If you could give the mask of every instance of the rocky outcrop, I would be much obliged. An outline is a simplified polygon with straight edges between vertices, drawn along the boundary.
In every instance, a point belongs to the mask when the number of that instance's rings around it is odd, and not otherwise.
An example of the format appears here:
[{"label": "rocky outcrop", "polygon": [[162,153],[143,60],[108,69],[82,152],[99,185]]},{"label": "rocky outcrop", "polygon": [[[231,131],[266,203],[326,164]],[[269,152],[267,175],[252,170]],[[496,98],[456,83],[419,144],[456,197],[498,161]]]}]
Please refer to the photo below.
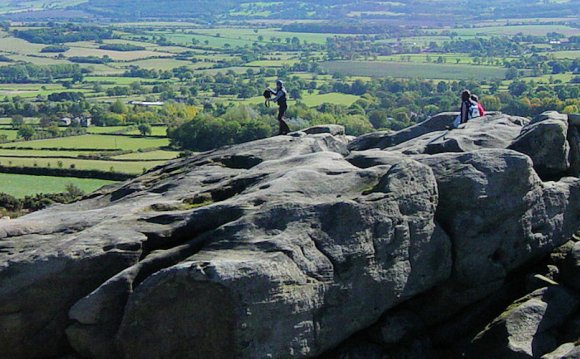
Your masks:
[{"label": "rocky outcrop", "polygon": [[542,356],[542,359],[572,359],[580,357],[580,345],[576,345],[575,343],[567,343],[562,345],[557,349],[553,352]]},{"label": "rocky outcrop", "polygon": [[520,135],[523,127],[528,121],[524,118],[509,116],[494,116],[490,115],[481,118],[475,119],[455,130],[449,130],[427,134],[406,142],[387,149],[385,150],[392,151],[401,152],[405,154],[433,154],[453,152],[465,152],[476,151],[480,149],[499,148],[507,148],[512,142],[516,138]]},{"label": "rocky outcrop", "polygon": [[555,329],[563,324],[569,316],[577,310],[580,303],[575,295],[558,286],[552,286],[537,290],[516,302],[496,319],[483,331],[475,337],[468,356],[472,358],[486,358],[490,357],[505,358],[529,358],[538,357],[546,353],[550,353],[559,347]]},{"label": "rocky outcrop", "polygon": [[[441,131],[447,130],[453,123],[456,118],[460,114],[457,112],[446,112],[434,116],[420,123],[397,132],[381,132],[373,133],[361,136],[353,142],[349,144],[349,150],[354,151],[362,151],[372,149],[385,149],[397,146],[406,142],[420,138],[424,135],[429,134],[429,139],[433,139],[433,135],[439,135]],[[506,118],[495,112],[490,112],[488,115],[478,120],[483,119],[486,123],[489,119],[499,116]]]},{"label": "rocky outcrop", "polygon": [[548,113],[539,117],[523,129],[521,134],[513,142],[509,148],[528,155],[532,160],[536,170],[541,177],[546,178],[559,178],[570,169],[570,146],[567,138],[569,129],[567,117],[552,113]]},{"label": "rocky outcrop", "polygon": [[[481,118],[432,141],[454,118],[456,114],[443,114],[402,132],[372,134],[350,141],[341,126],[319,126],[285,136],[280,136],[222,149],[171,162],[122,185],[107,187],[74,204],[54,207],[18,219],[0,221],[0,358],[52,357],[73,353],[88,358],[332,358],[431,357],[441,352],[466,353],[495,342],[497,354],[530,357],[575,350],[565,343],[573,343],[577,303],[578,254],[575,242],[566,243],[580,227],[580,179],[568,177],[574,162],[545,174],[558,182],[544,182],[540,173],[550,154],[540,156],[535,141],[521,140],[531,134],[548,142],[562,135],[572,150],[569,133],[575,124],[556,137],[549,121],[567,122],[552,113],[534,121],[497,114]],[[551,270],[526,282],[523,269],[548,259]],[[567,307],[556,314],[550,309],[565,301]],[[455,339],[465,327],[464,342]],[[506,303],[523,297],[507,310]]]}]

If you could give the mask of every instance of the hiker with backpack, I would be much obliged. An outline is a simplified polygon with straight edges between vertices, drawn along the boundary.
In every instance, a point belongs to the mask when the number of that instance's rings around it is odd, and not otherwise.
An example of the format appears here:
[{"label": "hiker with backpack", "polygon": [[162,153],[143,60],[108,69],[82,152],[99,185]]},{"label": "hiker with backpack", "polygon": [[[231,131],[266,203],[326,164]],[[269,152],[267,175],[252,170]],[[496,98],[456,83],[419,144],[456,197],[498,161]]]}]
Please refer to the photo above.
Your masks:
[{"label": "hiker with backpack", "polygon": [[478,104],[471,99],[471,94],[469,90],[464,90],[461,95],[461,100],[460,115],[456,118],[451,127],[453,129],[458,128],[460,124],[463,124],[474,118],[481,116]]},{"label": "hiker with backpack", "polygon": [[288,94],[286,89],[285,89],[283,81],[279,80],[276,80],[276,89],[274,90],[268,87],[264,93],[264,97],[266,98],[266,102],[267,106],[271,101],[277,103],[279,107],[279,110],[277,119],[279,123],[279,131],[278,135],[285,135],[289,133],[290,129],[284,119],[285,114],[288,108],[287,101]]}]

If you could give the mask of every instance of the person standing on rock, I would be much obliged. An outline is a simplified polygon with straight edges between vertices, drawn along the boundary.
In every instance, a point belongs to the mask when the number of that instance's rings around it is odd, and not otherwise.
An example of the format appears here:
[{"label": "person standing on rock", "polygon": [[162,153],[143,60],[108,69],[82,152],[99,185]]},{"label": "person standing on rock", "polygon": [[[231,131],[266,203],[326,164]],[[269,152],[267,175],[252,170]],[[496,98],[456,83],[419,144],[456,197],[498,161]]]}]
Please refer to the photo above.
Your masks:
[{"label": "person standing on rock", "polygon": [[273,97],[266,100],[269,102],[273,102],[277,103],[279,107],[278,118],[277,118],[279,125],[279,131],[278,135],[285,135],[289,133],[290,129],[284,119],[285,114],[288,108],[287,101],[288,94],[286,89],[285,89],[283,81],[279,80],[276,80],[276,88],[277,89],[273,90],[267,86],[266,91],[269,91]]}]

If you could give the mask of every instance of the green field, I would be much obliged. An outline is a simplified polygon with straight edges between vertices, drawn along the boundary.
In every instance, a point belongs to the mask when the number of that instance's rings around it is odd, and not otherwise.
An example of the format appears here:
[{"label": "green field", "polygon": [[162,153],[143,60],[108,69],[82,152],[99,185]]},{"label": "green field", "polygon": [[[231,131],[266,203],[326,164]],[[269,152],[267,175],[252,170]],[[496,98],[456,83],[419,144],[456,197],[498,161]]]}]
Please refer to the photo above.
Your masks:
[{"label": "green field", "polygon": [[285,59],[283,60],[262,60],[250,62],[245,65],[245,66],[252,67],[282,67],[291,66],[299,62],[299,60],[295,59]]},{"label": "green field", "polygon": [[[161,137],[166,137],[167,133],[167,127],[165,126],[152,126],[151,128],[151,132],[150,136]],[[140,133],[138,129],[134,129],[134,130],[127,132],[127,135],[140,135]]]},{"label": "green field", "polygon": [[576,76],[570,73],[565,73],[563,74],[548,74],[538,77],[525,77],[522,79],[529,81],[535,81],[536,83],[540,83],[547,84],[551,82],[549,81],[560,81],[564,83],[569,82]]},{"label": "green field", "polygon": [[77,170],[90,170],[107,171],[120,173],[133,174],[137,175],[143,173],[143,171],[164,163],[164,161],[145,161],[141,162],[137,161],[121,161],[91,160],[73,159],[63,158],[59,159],[55,158],[46,158],[42,159],[36,158],[22,158],[0,157],[0,163],[2,166],[15,167],[27,167],[50,168],[59,168],[59,162],[62,163],[62,168],[69,169],[73,166]]},{"label": "green field", "polygon": [[299,100],[310,107],[315,107],[320,105],[324,103],[329,103],[341,105],[350,106],[359,99],[359,96],[337,93],[329,93],[325,94],[317,94],[312,95],[304,94],[303,99]]},{"label": "green field", "polygon": [[83,79],[88,83],[114,84],[116,86],[125,85],[129,85],[136,82],[139,82],[144,85],[148,83],[155,82],[160,82],[160,80],[154,79],[148,79],[128,77],[114,76],[88,76]]},{"label": "green field", "polygon": [[117,64],[116,66],[121,66],[125,67],[131,65],[138,66],[145,69],[170,70],[178,67],[185,66],[194,69],[211,67],[213,65],[210,63],[205,63],[201,62],[195,64],[189,61],[179,60],[172,58],[158,58],[154,59],[137,60],[125,63],[121,65]]},{"label": "green field", "polygon": [[85,93],[91,91],[88,89],[71,89],[67,90],[60,84],[0,84],[0,96],[19,96],[23,98],[31,98],[35,97],[39,95],[46,96],[53,93],[66,91],[85,92]]},{"label": "green field", "polygon": [[[140,133],[136,126],[126,127],[128,126],[114,126],[110,127],[91,127],[86,131],[90,134],[120,134],[132,136],[140,136]],[[167,133],[167,126],[152,126],[150,136],[157,137],[166,137]]]},{"label": "green field", "polygon": [[580,34],[580,30],[566,25],[546,25],[542,24],[538,25],[534,24],[535,25],[517,25],[513,26],[509,25],[505,26],[492,26],[480,27],[465,29],[454,29],[452,30],[461,36],[491,35],[514,35],[520,33],[524,33],[529,35],[544,36],[550,32],[556,32],[561,33],[567,36],[577,35]]},{"label": "green field", "polygon": [[78,151],[72,150],[68,151],[44,150],[32,150],[14,149],[10,149],[0,148],[0,155],[5,157],[9,156],[20,157],[28,157],[32,158],[37,157],[76,157],[86,155],[93,155],[96,153],[93,151]]},{"label": "green field", "polygon": [[555,58],[560,59],[579,59],[580,57],[580,50],[576,50],[578,51],[563,51],[549,52],[545,54],[549,55],[553,55]]},{"label": "green field", "polygon": [[123,155],[117,156],[113,159],[122,160],[169,160],[177,158],[179,156],[179,152],[175,151],[168,151],[158,150],[160,151],[139,152]]},{"label": "green field", "polygon": [[93,179],[85,179],[61,177],[37,176],[8,174],[0,173],[0,192],[9,194],[18,198],[21,198],[27,195],[34,195],[40,193],[60,193],[65,191],[68,184],[72,184],[78,187],[88,193],[92,192],[103,186],[116,183],[112,181]]},{"label": "green field", "polygon": [[71,149],[69,150],[80,149],[111,150],[115,149],[130,150],[135,151],[141,149],[164,147],[169,145],[169,140],[166,138],[147,138],[124,136],[96,135],[84,135],[80,136],[68,137],[44,140],[22,142],[0,145],[0,147],[33,148],[31,149]]},{"label": "green field", "polygon": [[323,68],[332,73],[340,73],[346,75],[380,77],[411,78],[439,79],[446,80],[460,80],[471,79],[486,80],[503,79],[505,76],[505,69],[499,67],[467,65],[433,64],[396,63],[384,62],[358,61],[336,61],[334,62],[327,62],[322,64]]},{"label": "green field", "polygon": [[7,140],[12,141],[16,139],[17,137],[17,130],[12,130],[0,129],[0,137],[1,135],[5,135],[7,136]]},{"label": "green field", "polygon": [[90,134],[105,134],[116,133],[124,130],[128,127],[124,126],[120,126],[100,127],[94,126],[88,128],[87,131]]},{"label": "green field", "polygon": [[[199,41],[201,45],[205,45],[211,48],[222,48],[227,44],[233,47],[242,47],[246,45],[251,45],[256,42],[261,43],[268,43],[273,42],[273,38],[285,40],[287,38],[297,37],[302,42],[324,44],[327,38],[334,35],[326,34],[302,33],[284,32],[274,28],[266,29],[260,29],[257,33],[251,28],[216,27],[218,28],[200,29],[195,29],[187,31],[187,33],[176,33],[152,32],[153,35],[163,35],[169,40],[178,44],[186,45],[191,44],[193,39]],[[338,35],[342,37],[347,35]]]},{"label": "green field", "polygon": [[71,47],[64,55],[68,57],[79,56],[95,56],[99,57],[108,56],[116,61],[130,61],[155,57],[170,57],[174,55],[170,53],[157,52],[145,50],[139,51],[118,51],[104,50],[96,48],[75,47]]},{"label": "green field", "polygon": [[[467,54],[449,53],[429,53],[427,54],[409,54],[399,55],[381,56],[376,59],[379,61],[409,63],[432,63],[441,57],[445,64],[466,64],[470,65],[474,64],[474,57]],[[490,66],[495,66],[496,61],[502,62],[504,60],[511,60],[515,58],[503,58],[485,58],[481,65]],[[486,60],[491,60],[493,64],[488,64]]]},{"label": "green field", "polygon": [[[0,126],[4,126],[4,127],[12,125],[11,124],[12,120],[13,119],[4,117],[5,118],[0,118]],[[39,120],[38,118],[32,118],[28,117],[30,118],[25,118],[25,122],[31,124],[36,124],[40,121]]]},{"label": "green field", "polygon": [[24,40],[16,38],[9,36],[0,38],[0,52],[11,53],[23,54],[28,55],[33,54],[35,55],[40,54],[40,50],[45,47],[45,45],[39,44],[33,44]]},{"label": "green field", "polygon": [[[406,7],[405,3],[368,1],[329,5],[328,12],[318,19],[321,4],[305,2],[296,5],[302,14],[291,18],[280,12],[284,2],[239,2],[235,9],[211,21],[205,19],[157,21],[153,17],[141,22],[101,22],[95,18],[92,24],[112,28],[112,33],[98,40],[67,42],[76,39],[90,39],[92,36],[67,37],[63,44],[70,48],[62,53],[41,53],[47,45],[31,43],[15,37],[15,30],[46,29],[55,25],[39,20],[12,21],[8,30],[0,30],[0,55],[5,56],[0,67],[26,63],[40,65],[71,64],[68,58],[75,56],[109,57],[104,64],[80,64],[82,76],[71,71],[49,78],[24,79],[8,75],[23,68],[4,69],[8,81],[20,81],[24,84],[0,84],[0,109],[6,118],[0,118],[0,134],[15,142],[0,144],[0,164],[4,166],[108,171],[137,175],[150,168],[179,157],[180,151],[169,147],[166,123],[179,123],[183,119],[192,117],[171,112],[171,102],[195,106],[197,112],[206,111],[217,117],[230,110],[228,106],[247,104],[263,106],[264,99],[259,95],[265,83],[272,85],[279,76],[286,81],[289,92],[301,91],[301,99],[289,99],[291,108],[297,110],[297,117],[303,117],[299,103],[314,109],[324,103],[350,106],[360,98],[347,87],[357,80],[370,81],[377,77],[416,78],[439,81],[470,80],[502,80],[499,92],[506,93],[512,81],[505,80],[505,61],[521,60],[508,54],[518,53],[526,59],[536,52],[548,57],[542,60],[546,66],[555,59],[565,59],[559,74],[522,78],[553,89],[559,86],[577,86],[571,83],[576,75],[568,64],[580,57],[580,51],[575,50],[566,37],[580,34],[576,18],[479,20],[470,22],[455,21],[457,14],[449,14],[449,23],[439,16],[418,26],[399,6]],[[87,135],[24,142],[12,128],[10,114],[24,114],[37,117],[26,122],[37,125],[42,116],[68,116],[91,113],[95,123],[108,118],[97,114],[115,112],[117,121],[104,123],[129,123],[140,117],[141,111],[159,111],[142,117],[156,124],[150,136],[141,137],[135,125],[87,128]],[[50,176],[46,186],[41,182],[43,177],[13,176],[10,183],[0,175],[0,183],[12,185],[11,193],[34,193],[47,190],[61,192],[68,180],[82,187],[76,179],[54,179]],[[0,0],[0,14],[7,11],[31,11],[43,8],[54,9],[89,0]],[[417,112],[399,92],[395,109],[371,98],[380,96],[376,82],[367,87],[368,101],[367,116],[374,109],[389,114],[393,109]],[[164,101],[168,106],[145,109],[128,105],[121,112],[110,105],[118,100],[126,104],[130,101]],[[46,96],[58,92],[83,92],[86,101],[51,103]],[[498,49],[485,41],[478,49],[474,38],[488,39],[499,35],[514,46]],[[561,44],[549,43],[551,38],[523,40],[513,34],[544,36],[551,32],[564,34]],[[130,44],[144,48],[136,51],[117,51],[98,49],[102,44]],[[439,48],[459,53],[434,53],[433,43],[440,45],[454,40],[470,40],[462,44]],[[300,21],[304,27],[295,30],[312,32],[285,32],[280,29]],[[373,31],[359,31],[367,21],[374,26]],[[333,19],[339,17],[350,18],[346,27]],[[430,6],[420,13],[420,19],[434,10]],[[344,41],[326,41],[335,37],[349,37]],[[493,86],[489,82],[481,85],[484,92]],[[33,105],[25,111],[21,106],[27,101]],[[522,69],[525,76],[532,75],[532,69]],[[352,60],[323,62],[328,58]],[[54,23],[67,22],[57,16]],[[44,105],[55,106],[44,113]],[[136,73],[124,75],[129,68]],[[384,28],[380,19],[389,23]],[[552,67],[542,69],[552,73]]]},{"label": "green field", "polygon": [[[327,38],[335,35],[327,34],[306,33],[284,32],[275,28],[263,29],[259,29],[257,33],[251,28],[229,28],[225,27],[221,28],[204,29],[198,29],[192,30],[195,34],[209,36],[215,38],[218,33],[222,39],[235,40],[243,44],[247,43],[260,42],[259,37],[263,38],[261,42],[272,42],[272,38],[281,38],[283,42],[287,38],[297,37],[302,41],[321,44],[325,43]],[[235,46],[232,42],[231,46]],[[348,36],[346,35],[338,35],[341,36]]]}]

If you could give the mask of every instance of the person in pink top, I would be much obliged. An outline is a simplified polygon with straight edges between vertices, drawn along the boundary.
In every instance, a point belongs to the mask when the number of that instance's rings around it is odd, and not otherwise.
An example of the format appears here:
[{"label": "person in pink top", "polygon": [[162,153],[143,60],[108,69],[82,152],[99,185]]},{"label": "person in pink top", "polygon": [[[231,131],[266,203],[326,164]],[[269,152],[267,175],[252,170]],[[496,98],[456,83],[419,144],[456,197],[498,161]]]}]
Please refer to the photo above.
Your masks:
[{"label": "person in pink top", "polygon": [[480,103],[477,95],[471,95],[471,100],[476,103],[479,110],[480,116],[485,116],[485,110],[482,104]]}]

